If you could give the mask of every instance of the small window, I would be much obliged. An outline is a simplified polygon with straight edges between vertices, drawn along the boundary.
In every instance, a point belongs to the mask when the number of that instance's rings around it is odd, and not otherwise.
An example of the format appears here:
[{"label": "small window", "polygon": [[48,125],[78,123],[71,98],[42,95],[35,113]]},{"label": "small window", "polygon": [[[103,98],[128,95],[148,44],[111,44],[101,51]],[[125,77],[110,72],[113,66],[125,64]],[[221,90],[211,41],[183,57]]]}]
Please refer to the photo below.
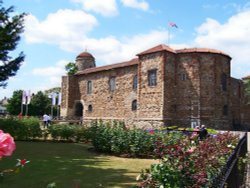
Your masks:
[{"label": "small window", "polygon": [[183,73],[181,74],[180,75],[180,79],[183,81],[187,80],[187,74]]},{"label": "small window", "polygon": [[132,103],[132,111],[136,111],[137,109],[137,100],[133,100]]},{"label": "small window", "polygon": [[157,70],[155,69],[151,70],[149,70],[148,73],[148,85],[151,86],[156,86],[157,84]]},{"label": "small window", "polygon": [[89,105],[88,108],[88,112],[92,112],[93,110],[93,109],[92,105]]},{"label": "small window", "polygon": [[133,79],[133,89],[136,90],[137,89],[138,79],[137,75],[135,75]]},{"label": "small window", "polygon": [[87,94],[91,94],[92,92],[92,81],[87,81]]},{"label": "small window", "polygon": [[224,72],[221,76],[221,83],[222,89],[223,91],[227,91],[227,76]]},{"label": "small window", "polygon": [[228,105],[224,105],[223,108],[223,115],[226,116],[228,115]]},{"label": "small window", "polygon": [[115,77],[111,77],[109,81],[109,90],[111,91],[115,91],[115,84],[116,86],[115,81]]}]

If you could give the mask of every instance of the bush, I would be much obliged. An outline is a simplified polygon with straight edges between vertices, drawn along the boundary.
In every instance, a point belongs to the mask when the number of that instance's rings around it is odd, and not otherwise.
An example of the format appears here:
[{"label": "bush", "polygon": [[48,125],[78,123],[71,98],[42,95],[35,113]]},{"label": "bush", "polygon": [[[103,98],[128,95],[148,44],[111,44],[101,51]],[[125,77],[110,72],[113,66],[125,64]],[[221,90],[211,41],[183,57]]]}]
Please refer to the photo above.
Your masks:
[{"label": "bush", "polygon": [[88,131],[93,145],[96,150],[101,152],[117,154],[119,155],[124,154],[129,156],[138,157],[148,157],[146,158],[152,157],[154,152],[155,146],[155,142],[160,139],[164,139],[165,133],[160,132],[148,131],[140,129],[132,128],[134,129],[127,129],[123,122],[104,123],[103,121],[93,121]]},{"label": "bush", "polygon": [[57,140],[66,140],[77,141],[84,140],[85,138],[85,132],[86,132],[84,128],[78,125],[59,124],[55,124],[50,126],[49,125],[48,131],[51,135],[52,139]]},{"label": "bush", "polygon": [[42,136],[42,131],[39,124],[39,120],[40,119],[28,117],[30,118],[24,118],[20,120],[18,119],[12,118],[4,119],[0,119],[0,129],[1,129],[5,132],[7,132],[11,134],[15,139],[16,140],[29,140],[37,138]]}]

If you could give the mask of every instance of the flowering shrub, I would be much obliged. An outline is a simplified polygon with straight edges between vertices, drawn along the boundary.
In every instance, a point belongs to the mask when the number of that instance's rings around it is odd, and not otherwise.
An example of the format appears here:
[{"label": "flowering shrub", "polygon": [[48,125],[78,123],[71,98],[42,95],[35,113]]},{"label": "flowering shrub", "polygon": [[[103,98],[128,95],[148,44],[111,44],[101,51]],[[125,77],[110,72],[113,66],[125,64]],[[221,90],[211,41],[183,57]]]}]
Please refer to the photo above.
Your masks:
[{"label": "flowering shrub", "polygon": [[4,156],[11,156],[13,151],[17,148],[16,147],[13,137],[10,134],[6,133],[4,133],[1,129],[0,131],[0,159]]},{"label": "flowering shrub", "polygon": [[165,132],[152,130],[145,130],[133,128],[134,129],[129,129],[125,127],[124,123],[120,122],[113,123],[113,126],[109,123],[105,123],[101,121],[94,121],[88,131],[91,139],[92,143],[96,150],[103,152],[129,156],[130,157],[142,157],[146,158],[159,157],[155,155],[155,151],[157,148],[157,141],[166,143],[171,144],[182,138],[187,137],[180,133],[166,134]]},{"label": "flowering shrub", "polygon": [[[16,145],[13,138],[9,133],[4,133],[1,129],[0,132],[0,160],[5,156],[11,156],[13,152],[16,148]],[[5,173],[15,172],[18,173],[20,168],[21,167],[25,167],[23,166],[29,162],[25,159],[19,160],[21,159],[17,159],[18,163],[17,161],[16,168],[14,169],[8,169],[2,170],[0,169],[0,179],[1,181],[4,174]]]},{"label": "flowering shrub", "polygon": [[217,176],[220,171],[221,167],[225,165],[226,161],[231,153],[237,142],[238,138],[229,133],[218,134],[215,138],[209,138],[203,141],[197,142],[192,142],[187,138],[177,141],[170,145],[160,141],[156,142],[157,147],[155,151],[156,152],[156,156],[160,157],[161,161],[159,164],[155,164],[151,166],[151,168],[141,173],[138,178],[140,181],[137,187],[149,188],[154,187],[162,187],[166,188],[181,187],[191,188],[192,187],[198,188],[202,187],[206,187],[213,178]]}]

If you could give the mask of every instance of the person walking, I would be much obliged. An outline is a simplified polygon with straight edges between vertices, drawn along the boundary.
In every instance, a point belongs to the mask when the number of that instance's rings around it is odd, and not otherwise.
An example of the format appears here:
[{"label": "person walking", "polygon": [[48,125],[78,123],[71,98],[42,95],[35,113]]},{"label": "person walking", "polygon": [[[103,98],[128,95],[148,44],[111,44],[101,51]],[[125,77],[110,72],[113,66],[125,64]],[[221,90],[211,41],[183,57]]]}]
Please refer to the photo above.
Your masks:
[{"label": "person walking", "polygon": [[48,124],[49,116],[45,113],[43,116],[43,121],[44,129],[47,128],[48,128]]},{"label": "person walking", "polygon": [[199,139],[202,140],[208,137],[208,132],[205,125],[201,125],[201,128],[199,134]]}]

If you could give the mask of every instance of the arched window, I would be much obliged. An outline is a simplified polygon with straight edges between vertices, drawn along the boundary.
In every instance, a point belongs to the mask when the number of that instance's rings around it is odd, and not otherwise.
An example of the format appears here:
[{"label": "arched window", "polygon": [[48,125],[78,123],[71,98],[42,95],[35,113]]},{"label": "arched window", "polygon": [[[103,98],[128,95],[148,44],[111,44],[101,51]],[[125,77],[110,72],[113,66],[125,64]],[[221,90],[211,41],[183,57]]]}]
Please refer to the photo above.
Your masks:
[{"label": "arched window", "polygon": [[132,111],[136,111],[137,109],[137,100],[133,100],[132,103]]},{"label": "arched window", "polygon": [[136,90],[137,89],[138,79],[137,75],[135,75],[133,79],[133,89]]},{"label": "arched window", "polygon": [[109,89],[111,92],[115,91],[115,85],[116,85],[115,81],[115,77],[110,77],[109,82]]},{"label": "arched window", "polygon": [[153,70],[149,70],[148,73],[148,85],[151,86],[156,86],[157,84],[157,69],[151,69]]},{"label": "arched window", "polygon": [[92,112],[93,110],[93,109],[92,105],[88,105],[88,112]]},{"label": "arched window", "polygon": [[91,94],[92,92],[92,81],[88,80],[90,81],[87,81],[87,94]]}]

